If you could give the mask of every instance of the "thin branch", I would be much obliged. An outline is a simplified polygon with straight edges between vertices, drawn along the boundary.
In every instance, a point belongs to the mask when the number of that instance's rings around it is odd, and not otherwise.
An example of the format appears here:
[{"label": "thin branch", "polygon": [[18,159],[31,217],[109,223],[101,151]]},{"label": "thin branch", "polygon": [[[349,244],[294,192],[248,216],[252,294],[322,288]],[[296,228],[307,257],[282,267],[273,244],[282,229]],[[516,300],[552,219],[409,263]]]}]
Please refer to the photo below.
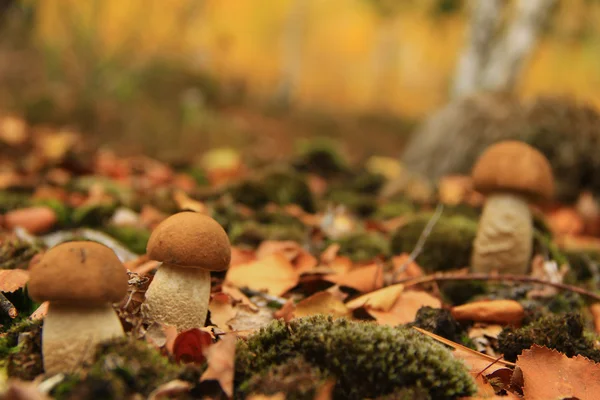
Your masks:
[{"label": "thin branch", "polygon": [[18,314],[17,310],[13,304],[1,293],[0,294],[0,309],[5,313],[11,318],[13,319],[18,316]]},{"label": "thin branch", "polygon": [[407,260],[398,268],[393,277],[392,281],[395,282],[398,275],[404,271],[408,266],[411,263],[419,256],[423,249],[427,239],[430,235],[434,227],[440,218],[443,212],[444,206],[442,203],[439,203],[436,208],[434,213],[423,230],[414,248],[410,254]]},{"label": "thin branch", "polygon": [[507,282],[519,282],[540,284],[554,287],[559,289],[576,293],[594,300],[600,302],[600,295],[579,287],[562,283],[553,282],[525,275],[495,274],[486,274],[482,273],[464,274],[459,275],[454,273],[438,273],[418,278],[404,279],[397,283],[403,283],[405,287],[414,286],[430,282],[449,281],[469,281],[473,280]]}]

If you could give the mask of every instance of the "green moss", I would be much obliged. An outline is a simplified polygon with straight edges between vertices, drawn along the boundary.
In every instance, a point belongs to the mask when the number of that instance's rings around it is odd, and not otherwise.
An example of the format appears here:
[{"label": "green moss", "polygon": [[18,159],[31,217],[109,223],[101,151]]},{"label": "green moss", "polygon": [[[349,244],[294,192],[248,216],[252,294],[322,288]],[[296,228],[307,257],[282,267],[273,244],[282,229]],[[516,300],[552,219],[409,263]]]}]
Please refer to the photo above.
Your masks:
[{"label": "green moss", "polygon": [[115,198],[120,204],[130,208],[135,208],[135,195],[132,188],[106,177],[94,175],[87,175],[72,179],[67,188],[72,191],[88,193],[91,188],[96,185],[101,185],[106,192],[108,194]]},{"label": "green moss", "polygon": [[327,376],[323,371],[307,362],[302,356],[292,358],[279,365],[275,365],[260,374],[255,375],[239,386],[236,391],[236,398],[243,398],[250,394],[254,394],[273,395],[279,392],[286,393],[286,400],[313,400],[317,391],[326,380]]},{"label": "green moss", "polygon": [[299,242],[303,242],[306,238],[305,230],[296,226],[275,224],[261,224],[254,221],[245,221],[247,222],[234,223],[229,232],[229,237],[232,244],[237,245],[247,245],[253,247],[257,247],[263,240],[290,240]]},{"label": "green moss", "polygon": [[455,342],[474,348],[473,342],[469,339],[466,329],[459,323],[453,317],[449,310],[445,309],[434,308],[427,306],[419,308],[414,322],[407,325],[421,328]]},{"label": "green moss", "polygon": [[370,261],[378,257],[388,257],[390,252],[389,247],[389,242],[385,236],[379,233],[373,232],[355,232],[357,233],[352,233],[332,242],[333,243],[338,243],[340,246],[339,254],[349,257],[355,262]]},{"label": "green moss", "polygon": [[384,175],[377,173],[372,173],[366,170],[361,170],[356,174],[354,175],[350,181],[346,186],[348,190],[351,190],[360,193],[371,195],[377,195],[383,187],[386,182],[386,179]]},{"label": "green moss", "polygon": [[28,206],[30,204],[29,200],[31,195],[27,193],[11,191],[4,190],[0,192],[0,213],[5,213],[12,210]]},{"label": "green moss", "polygon": [[33,320],[25,319],[11,327],[9,330],[0,337],[0,361],[0,365],[4,364],[7,369],[7,373],[9,377],[14,377],[26,380],[31,380],[43,372],[41,348],[41,330],[42,324],[40,320]]},{"label": "green moss", "polygon": [[[437,222],[426,240],[421,252],[415,260],[426,272],[445,271],[469,266],[472,249],[472,244],[477,232],[477,222],[471,219],[460,216],[452,216],[448,217],[442,216]],[[418,215],[395,232],[391,239],[391,249],[394,254],[411,253],[415,247],[424,229],[431,218],[431,213]]]},{"label": "green moss", "polygon": [[51,393],[56,399],[74,399],[85,393],[87,398],[120,399],[139,394],[145,397],[157,387],[162,384],[179,377],[182,371],[182,367],[172,363],[156,349],[144,341],[125,337],[104,342],[98,345],[94,361],[82,374],[72,375],[55,387]]},{"label": "green moss", "polygon": [[374,215],[375,219],[389,219],[412,214],[416,211],[416,207],[410,200],[406,199],[396,200],[392,201],[379,205]]},{"label": "green moss", "polygon": [[287,324],[276,320],[238,345],[236,355],[236,380],[238,384],[245,381],[255,374],[265,372],[274,365],[282,364],[295,357],[302,356],[311,364],[334,377],[337,383],[334,392],[334,399],[359,399],[390,394],[398,389],[415,387],[427,390],[433,399],[453,399],[475,393],[475,386],[464,365],[455,359],[448,350],[428,337],[408,328],[395,328],[363,322],[356,322],[319,315],[292,320]]},{"label": "green moss", "polygon": [[336,189],[327,194],[326,199],[336,204],[340,204],[344,205],[352,212],[362,217],[368,217],[374,214],[377,209],[377,199],[373,196],[353,191]]},{"label": "green moss", "polygon": [[229,188],[229,194],[231,195],[235,202],[245,205],[253,209],[258,209],[264,207],[271,200],[265,186],[261,182],[252,180],[245,180],[234,185]]},{"label": "green moss", "polygon": [[438,284],[445,301],[455,306],[464,304],[473,299],[474,297],[483,295],[488,293],[490,285],[484,281],[449,281],[445,282],[439,282]]},{"label": "green moss", "polygon": [[569,264],[570,270],[565,280],[572,283],[579,283],[588,281],[595,277],[597,277],[600,272],[598,265],[600,262],[600,252],[589,250],[591,251],[565,251],[565,257]]},{"label": "green moss", "polygon": [[349,169],[348,161],[344,158],[339,150],[340,144],[335,141],[325,137],[318,137],[307,140],[299,141],[297,145],[297,155],[293,165],[300,170],[314,173],[326,178],[330,178],[347,173]]},{"label": "green moss", "polygon": [[309,186],[303,176],[292,171],[275,171],[264,177],[262,181],[269,200],[274,203],[280,205],[294,204],[298,205],[308,212],[316,212],[315,201]]},{"label": "green moss", "polygon": [[36,243],[32,244],[15,236],[13,237],[6,237],[0,244],[0,269],[27,269],[30,261],[36,254],[40,253],[43,249],[41,245]]},{"label": "green moss", "polygon": [[32,200],[32,205],[41,206],[45,206],[51,208],[55,213],[57,217],[57,227],[65,227],[69,226],[71,218],[72,209],[61,201],[57,199],[38,199],[36,200]]},{"label": "green moss", "polygon": [[117,207],[117,204],[113,202],[108,203],[103,203],[89,204],[78,207],[74,210],[71,216],[72,225],[79,227],[86,226],[95,227],[104,225],[114,213]]},{"label": "green moss", "polygon": [[516,361],[518,355],[524,350],[529,348],[534,344],[554,349],[571,357],[580,354],[596,362],[600,362],[600,350],[595,347],[593,341],[584,333],[584,325],[582,316],[577,313],[547,315],[518,329],[510,328],[505,328],[498,337],[499,350],[508,361]]},{"label": "green moss", "polygon": [[116,239],[130,250],[137,254],[144,254],[146,251],[146,246],[150,236],[151,232],[147,229],[130,226],[119,226],[109,225],[101,229],[106,233]]}]

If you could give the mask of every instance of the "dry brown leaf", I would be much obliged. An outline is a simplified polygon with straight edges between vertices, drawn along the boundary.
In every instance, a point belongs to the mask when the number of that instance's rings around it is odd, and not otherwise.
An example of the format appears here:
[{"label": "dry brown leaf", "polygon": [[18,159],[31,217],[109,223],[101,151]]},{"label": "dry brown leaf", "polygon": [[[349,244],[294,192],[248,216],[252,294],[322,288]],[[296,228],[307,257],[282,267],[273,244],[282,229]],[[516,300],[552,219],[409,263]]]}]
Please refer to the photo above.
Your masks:
[{"label": "dry brown leaf", "polygon": [[231,257],[230,268],[237,265],[241,264],[245,264],[256,260],[255,250],[251,249],[240,248],[233,246],[231,248]]},{"label": "dry brown leaf", "polygon": [[39,206],[37,207],[29,207],[10,211],[4,215],[4,224],[7,229],[13,229],[17,227],[22,227],[30,233],[33,234],[39,234],[48,231],[58,220],[56,213],[52,208],[44,206]]},{"label": "dry brown leaf", "polygon": [[423,306],[429,306],[435,308],[440,308],[441,304],[440,300],[425,292],[421,291],[404,291],[399,295],[397,300],[389,311],[380,311],[367,309],[367,312],[375,318],[380,325],[389,325],[394,326],[400,324],[408,323],[414,321],[417,311]]},{"label": "dry brown leaf", "polygon": [[253,311],[258,311],[258,307],[243,293],[239,289],[234,286],[228,285],[222,285],[222,292],[227,294],[236,301],[241,303]]},{"label": "dry brown leaf", "polygon": [[584,232],[584,222],[582,218],[574,208],[568,207],[563,207],[548,213],[545,217],[546,221],[554,235],[558,236],[569,235],[578,235]]},{"label": "dry brown leaf", "polygon": [[256,251],[256,257],[260,259],[264,258],[274,253],[280,253],[284,255],[300,273],[306,272],[311,270],[317,266],[317,259],[311,254],[303,248],[296,242],[292,241],[285,241],[267,240],[262,242]]},{"label": "dry brown leaf", "polygon": [[323,383],[320,388],[318,388],[315,394],[314,400],[331,400],[332,398],[333,390],[335,386],[336,382],[335,380],[330,378]]},{"label": "dry brown leaf", "polygon": [[208,212],[207,208],[205,204],[199,201],[195,200],[190,197],[182,190],[175,190],[173,194],[173,199],[176,204],[180,210],[188,210],[204,214]]},{"label": "dry brown leaf", "polygon": [[273,316],[277,319],[282,319],[286,322],[288,322],[294,318],[295,304],[293,300],[292,299],[288,299],[284,305],[278,310],[274,312]]},{"label": "dry brown leaf", "polygon": [[595,331],[596,333],[600,333],[600,303],[595,303],[590,306],[590,311],[594,319],[594,325]]},{"label": "dry brown leaf", "polygon": [[345,304],[331,293],[326,291],[322,291],[316,293],[309,297],[297,303],[295,307],[294,317],[299,318],[317,314],[324,314],[339,317],[350,316],[350,311]]},{"label": "dry brown leaf", "polygon": [[519,302],[512,300],[491,300],[489,301],[481,301],[473,302],[452,308],[451,312],[455,319],[459,321],[471,320],[473,321],[519,325],[524,316],[524,310]]},{"label": "dry brown leaf", "polygon": [[325,290],[328,292],[338,299],[343,302],[348,296],[348,294],[340,290],[340,289],[339,285],[334,285]]},{"label": "dry brown leaf", "polygon": [[354,309],[362,307],[374,310],[383,311],[389,311],[393,306],[404,289],[403,284],[395,284],[361,296],[346,303],[346,306],[350,309]]},{"label": "dry brown leaf", "polygon": [[497,338],[503,329],[502,325],[493,324],[489,325],[486,324],[485,326],[474,326],[469,330],[468,335],[470,338],[474,338],[481,337],[485,336],[493,338]]},{"label": "dry brown leaf", "polygon": [[232,303],[232,299],[228,294],[221,292],[212,294],[209,304],[210,318],[215,325],[227,332],[231,330],[227,322],[234,318],[236,316],[237,312]]},{"label": "dry brown leaf", "polygon": [[188,393],[191,388],[191,383],[186,381],[176,379],[169,382],[163,384],[159,386],[148,395],[148,400],[158,400],[164,398],[168,399],[181,394]]},{"label": "dry brown leaf", "polygon": [[334,261],[336,258],[341,247],[342,246],[338,243],[333,243],[327,247],[322,253],[320,257],[320,261],[323,263],[328,264]]},{"label": "dry brown leaf", "polygon": [[13,292],[26,286],[29,278],[29,272],[26,270],[16,269],[11,270],[0,270],[0,292]]},{"label": "dry brown leaf", "polygon": [[39,391],[36,383],[24,381],[16,379],[8,379],[5,391],[0,389],[0,398],[4,400],[52,400],[47,395]]},{"label": "dry brown leaf", "polygon": [[224,281],[239,288],[246,287],[258,291],[265,291],[270,294],[277,296],[281,296],[296,285],[299,280],[299,274],[287,258],[279,253],[275,253],[263,259],[230,267]]},{"label": "dry brown leaf", "polygon": [[208,367],[201,377],[199,381],[213,380],[217,380],[225,393],[231,398],[233,393],[234,364],[236,343],[237,339],[235,335],[231,334],[223,335],[221,340],[215,344],[207,348],[205,355],[207,360]]},{"label": "dry brown leaf", "polygon": [[247,396],[247,400],[285,400],[286,398],[285,394],[281,392],[271,395],[255,394]]},{"label": "dry brown leaf", "polygon": [[397,280],[415,278],[420,277],[425,275],[422,269],[414,260],[410,261],[410,255],[407,253],[402,253],[402,254],[392,257],[393,272]]},{"label": "dry brown leaf", "polygon": [[540,400],[574,398],[583,400],[590,399],[597,399],[600,392],[600,365],[582,356],[570,358],[554,350],[534,345],[517,357],[517,365],[521,370],[524,382],[523,393],[526,400]]},{"label": "dry brown leaf", "polygon": [[354,267],[344,274],[336,274],[326,275],[324,279],[342,286],[347,286],[362,292],[371,292],[383,287],[383,271],[381,266],[375,263],[361,267]]}]

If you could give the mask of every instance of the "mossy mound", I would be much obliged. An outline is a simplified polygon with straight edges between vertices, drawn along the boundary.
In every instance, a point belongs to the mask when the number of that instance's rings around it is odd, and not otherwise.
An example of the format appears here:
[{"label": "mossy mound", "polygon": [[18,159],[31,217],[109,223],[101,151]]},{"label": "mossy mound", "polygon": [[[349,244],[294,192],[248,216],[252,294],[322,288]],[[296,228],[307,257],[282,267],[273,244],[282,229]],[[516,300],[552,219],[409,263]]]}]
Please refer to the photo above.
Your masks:
[{"label": "mossy mound", "polygon": [[340,204],[345,206],[353,213],[361,217],[368,217],[372,215],[376,212],[378,206],[376,197],[358,192],[347,190],[336,189],[329,192],[326,196],[326,200],[335,204]]},{"label": "mossy mound", "polygon": [[8,237],[8,236],[2,240],[0,244],[0,269],[27,269],[30,261],[35,255],[42,251],[42,246],[40,245],[30,243],[17,237]]},{"label": "mossy mound", "polygon": [[433,308],[425,305],[418,310],[415,320],[407,326],[416,326],[457,343],[460,343],[468,347],[472,347],[473,343],[469,338],[466,330],[452,315],[449,310],[445,309]]},{"label": "mossy mound", "polygon": [[320,315],[292,320],[287,324],[276,320],[238,345],[236,355],[236,380],[240,385],[257,373],[263,373],[276,365],[280,365],[300,355],[308,362],[336,379],[333,397],[337,399],[361,399],[391,394],[404,388],[424,388],[434,399],[453,399],[473,394],[476,390],[474,384],[464,365],[453,357],[447,349],[430,338],[408,328],[395,328],[363,322],[356,322]]},{"label": "mossy mound", "polygon": [[349,164],[340,151],[340,144],[334,140],[324,137],[318,137],[310,140],[306,140],[298,142],[297,147],[297,154],[293,164],[299,171],[315,173],[325,178],[332,178],[342,176],[348,173],[349,169]]},{"label": "mossy mound", "polygon": [[133,226],[123,226],[107,225],[101,229],[103,231],[127,247],[128,249],[137,254],[144,254],[146,251],[146,246],[151,233],[148,229],[140,228]]},{"label": "mossy mound", "polygon": [[40,320],[34,321],[27,319],[11,327],[0,339],[0,360],[5,360],[0,362],[0,366],[5,363],[8,376],[25,380],[31,380],[43,372],[41,348],[41,334],[42,324]]},{"label": "mossy mound", "polygon": [[374,215],[373,214],[374,218],[383,220],[409,215],[414,213],[417,209],[414,203],[407,199],[397,199],[379,205]]},{"label": "mossy mound", "polygon": [[518,329],[505,327],[498,338],[499,351],[504,354],[506,360],[514,362],[522,351],[528,349],[534,344],[554,349],[570,357],[577,355],[582,355],[596,362],[600,362],[600,350],[594,346],[594,341],[585,333],[583,318],[579,313],[568,313],[566,314],[555,314],[542,317]]},{"label": "mossy mound", "polygon": [[[472,244],[477,232],[477,221],[457,215],[446,217],[442,216],[437,222],[426,239],[422,250],[415,260],[426,272],[445,271],[469,266],[472,250]],[[391,237],[391,250],[394,254],[411,253],[415,247],[421,235],[431,218],[431,213],[418,215],[401,227]]]},{"label": "mossy mound", "polygon": [[115,202],[104,202],[102,203],[88,204],[75,208],[71,215],[71,222],[74,226],[81,227],[85,226],[92,227],[97,227],[106,224],[117,208],[118,204]]},{"label": "mossy mound", "polygon": [[371,261],[378,257],[388,257],[390,253],[388,239],[382,234],[374,232],[354,232],[334,241],[328,242],[325,244],[336,243],[340,245],[339,254],[349,257],[354,262]]},{"label": "mossy mound", "polygon": [[304,230],[294,225],[280,224],[262,224],[255,221],[247,221],[233,224],[228,233],[231,243],[235,245],[246,245],[252,247],[257,247],[262,242],[266,240],[290,240],[298,242],[304,242],[306,238],[306,234]]},{"label": "mossy mound", "polygon": [[24,207],[30,205],[30,200],[31,194],[29,193],[18,192],[14,191],[2,190],[0,193],[0,213],[5,213],[12,210]]},{"label": "mossy mound", "polygon": [[182,373],[183,367],[172,363],[156,349],[144,341],[125,337],[104,342],[98,345],[94,362],[80,374],[70,375],[53,389],[51,393],[56,399],[94,398],[113,399],[127,398],[137,394],[146,397],[155,389],[162,384],[178,378]]}]

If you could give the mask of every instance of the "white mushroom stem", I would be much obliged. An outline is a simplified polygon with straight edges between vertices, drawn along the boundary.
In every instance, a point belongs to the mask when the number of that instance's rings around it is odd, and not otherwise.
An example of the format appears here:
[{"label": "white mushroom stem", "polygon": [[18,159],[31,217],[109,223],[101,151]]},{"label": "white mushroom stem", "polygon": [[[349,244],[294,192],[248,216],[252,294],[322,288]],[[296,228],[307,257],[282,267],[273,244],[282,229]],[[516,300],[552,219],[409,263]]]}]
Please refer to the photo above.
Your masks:
[{"label": "white mushroom stem", "polygon": [[210,297],[211,286],[210,271],[202,268],[188,267],[182,267],[163,263],[158,269],[145,295],[144,312],[148,318],[161,323],[177,327],[178,332],[194,328],[200,328],[205,325]]},{"label": "white mushroom stem", "polygon": [[531,213],[525,198],[516,194],[506,193],[499,193],[488,196],[479,223],[478,232],[474,241],[471,267],[474,272],[489,273],[494,272],[516,274],[524,274],[528,272],[532,250],[533,228]]},{"label": "white mushroom stem", "polygon": [[92,360],[96,351],[96,347],[100,342],[125,335],[123,328],[116,313],[110,304],[94,306],[82,304],[75,305],[69,304],[60,304],[51,302],[43,322],[42,339],[42,349],[45,374],[68,373],[76,371],[84,364]]}]

